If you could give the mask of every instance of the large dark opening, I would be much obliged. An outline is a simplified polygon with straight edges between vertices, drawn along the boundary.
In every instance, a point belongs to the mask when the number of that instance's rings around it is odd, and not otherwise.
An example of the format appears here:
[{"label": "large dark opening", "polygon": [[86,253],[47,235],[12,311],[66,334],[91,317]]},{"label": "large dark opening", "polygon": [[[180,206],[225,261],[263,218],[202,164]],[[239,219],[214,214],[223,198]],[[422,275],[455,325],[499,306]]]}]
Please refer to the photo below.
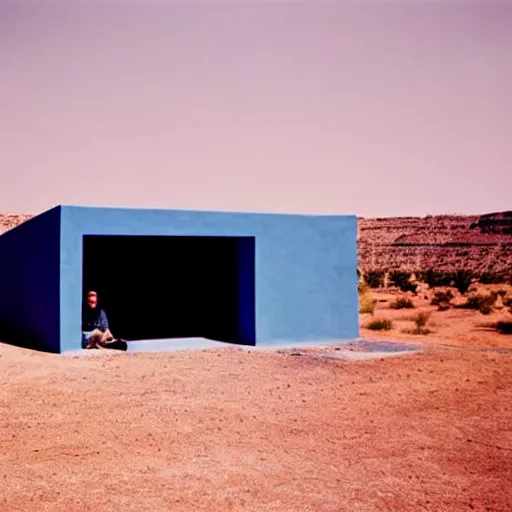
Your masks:
[{"label": "large dark opening", "polygon": [[255,345],[255,276],[254,272],[255,240],[251,237],[191,237],[169,236],[106,236],[88,235],[83,237],[83,302],[89,290],[97,290],[100,304],[106,311],[114,337],[132,340],[199,337],[228,342]]}]

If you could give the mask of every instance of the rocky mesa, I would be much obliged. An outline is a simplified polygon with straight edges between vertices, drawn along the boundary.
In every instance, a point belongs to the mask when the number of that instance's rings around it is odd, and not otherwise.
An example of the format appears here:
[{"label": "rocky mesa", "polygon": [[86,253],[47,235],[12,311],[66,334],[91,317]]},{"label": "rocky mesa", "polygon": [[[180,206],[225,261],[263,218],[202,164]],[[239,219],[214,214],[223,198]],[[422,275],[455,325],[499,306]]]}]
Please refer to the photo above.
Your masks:
[{"label": "rocky mesa", "polygon": [[364,272],[371,270],[387,271],[402,270],[425,272],[430,269],[442,272],[460,269],[469,269],[478,274],[512,275],[512,211],[506,211],[477,216],[448,215],[419,217],[375,218],[358,218],[358,245],[360,269]]}]

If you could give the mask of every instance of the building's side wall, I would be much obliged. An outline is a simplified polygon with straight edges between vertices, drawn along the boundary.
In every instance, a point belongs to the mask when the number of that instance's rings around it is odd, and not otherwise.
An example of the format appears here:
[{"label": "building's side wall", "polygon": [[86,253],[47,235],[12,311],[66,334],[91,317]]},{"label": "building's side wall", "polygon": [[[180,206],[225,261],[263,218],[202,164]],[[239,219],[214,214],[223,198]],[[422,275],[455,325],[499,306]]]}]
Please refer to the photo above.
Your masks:
[{"label": "building's side wall", "polygon": [[60,307],[59,299],[60,257],[60,206],[31,219],[10,231],[0,236],[0,340],[16,345],[56,353],[60,351],[59,313]]},{"label": "building's side wall", "polygon": [[256,240],[256,344],[343,339],[358,337],[356,216],[314,216],[146,210],[99,208],[62,207],[61,279],[61,328],[62,350],[73,350],[79,347],[82,269],[82,235],[154,235],[207,236],[254,236]]}]

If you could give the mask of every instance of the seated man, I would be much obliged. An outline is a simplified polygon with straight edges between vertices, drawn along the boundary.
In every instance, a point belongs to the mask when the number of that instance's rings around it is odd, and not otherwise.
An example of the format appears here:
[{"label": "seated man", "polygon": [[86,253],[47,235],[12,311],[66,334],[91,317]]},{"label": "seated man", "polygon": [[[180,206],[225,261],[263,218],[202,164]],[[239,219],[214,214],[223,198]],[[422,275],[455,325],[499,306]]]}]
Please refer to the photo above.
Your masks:
[{"label": "seated man", "polygon": [[109,329],[109,325],[106,313],[102,308],[98,307],[98,296],[96,291],[89,291],[87,297],[87,306],[84,308],[82,320],[82,348],[100,348],[102,343],[113,340],[113,337]]}]

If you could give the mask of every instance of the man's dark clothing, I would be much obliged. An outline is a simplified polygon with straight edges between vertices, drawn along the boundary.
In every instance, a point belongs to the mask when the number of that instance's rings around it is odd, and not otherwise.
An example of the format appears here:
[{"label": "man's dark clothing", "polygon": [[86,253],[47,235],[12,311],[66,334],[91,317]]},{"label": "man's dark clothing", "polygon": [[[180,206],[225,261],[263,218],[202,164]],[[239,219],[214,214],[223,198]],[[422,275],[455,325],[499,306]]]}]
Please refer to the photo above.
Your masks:
[{"label": "man's dark clothing", "polygon": [[82,332],[91,332],[98,328],[101,332],[105,332],[109,327],[107,316],[104,310],[100,308],[90,309],[92,308],[87,307],[84,312],[82,320]]}]

